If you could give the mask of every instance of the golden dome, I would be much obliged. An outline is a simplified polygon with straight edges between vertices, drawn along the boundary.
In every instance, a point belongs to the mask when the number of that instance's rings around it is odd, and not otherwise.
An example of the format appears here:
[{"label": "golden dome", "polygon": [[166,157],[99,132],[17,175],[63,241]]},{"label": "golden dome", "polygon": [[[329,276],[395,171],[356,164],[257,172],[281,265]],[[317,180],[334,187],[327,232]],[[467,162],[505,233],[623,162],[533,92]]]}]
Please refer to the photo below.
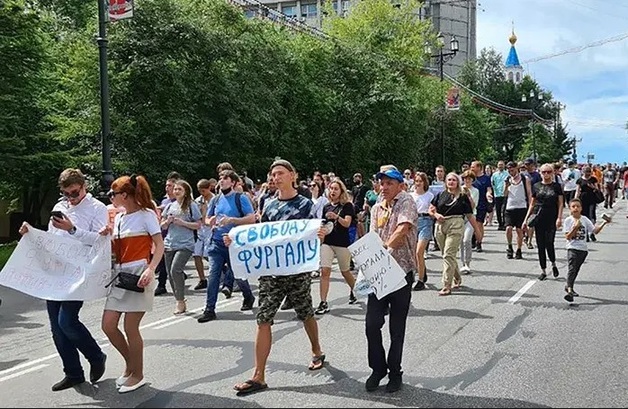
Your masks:
[{"label": "golden dome", "polygon": [[517,36],[515,34],[513,29],[511,36],[509,38],[509,42],[514,46],[517,40]]}]

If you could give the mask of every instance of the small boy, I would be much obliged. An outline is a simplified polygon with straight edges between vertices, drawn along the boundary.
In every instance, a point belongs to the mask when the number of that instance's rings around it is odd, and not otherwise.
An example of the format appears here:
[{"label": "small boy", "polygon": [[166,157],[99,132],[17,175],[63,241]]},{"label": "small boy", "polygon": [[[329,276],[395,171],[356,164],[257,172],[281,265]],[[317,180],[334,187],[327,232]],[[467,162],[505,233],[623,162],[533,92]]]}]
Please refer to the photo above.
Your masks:
[{"label": "small boy", "polygon": [[604,222],[596,226],[587,217],[582,215],[582,202],[578,199],[572,199],[569,204],[571,216],[566,218],[564,224],[563,229],[566,239],[566,247],[568,254],[568,273],[567,284],[564,290],[568,293],[563,298],[569,302],[573,302],[575,296],[579,296],[573,289],[575,281],[580,269],[588,254],[588,249],[586,239],[589,234],[598,234],[611,219],[606,215],[603,216]]}]

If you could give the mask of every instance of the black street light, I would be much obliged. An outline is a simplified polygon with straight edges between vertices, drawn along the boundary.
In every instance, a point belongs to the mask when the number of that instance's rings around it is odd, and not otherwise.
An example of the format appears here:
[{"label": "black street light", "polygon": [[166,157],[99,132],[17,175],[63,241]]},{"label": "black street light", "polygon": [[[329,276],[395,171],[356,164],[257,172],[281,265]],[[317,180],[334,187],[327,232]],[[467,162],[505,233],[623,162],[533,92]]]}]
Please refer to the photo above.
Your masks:
[{"label": "black street light", "polygon": [[[530,102],[531,109],[534,115],[534,110],[543,100],[543,96],[540,92],[536,96],[534,90],[531,90],[529,94]],[[537,162],[536,143],[536,138],[534,128],[534,117],[529,124],[531,129],[533,144],[533,158],[535,164]],[[520,99],[524,103],[526,103],[528,99],[524,93]],[[537,97],[535,100],[535,96]]]},{"label": "black street light", "polygon": [[113,175],[111,158],[110,135],[109,98],[108,68],[107,63],[107,47],[106,24],[107,24],[105,0],[98,0],[98,15],[99,31],[97,41],[99,49],[100,98],[101,112],[101,131],[102,153],[102,166],[101,187],[104,193],[108,191],[113,181]]},{"label": "black street light", "polygon": [[[425,43],[425,53],[430,56],[430,59],[436,59],[439,69],[440,82],[444,82],[444,64],[455,57],[455,56],[459,50],[459,42],[454,35],[450,41],[450,51],[444,52],[445,38],[442,33],[438,33],[437,40],[438,50],[437,54],[432,55],[432,50],[428,42]],[[444,125],[445,109],[445,103],[442,104],[443,114],[441,118],[440,136],[441,142],[441,164],[444,165],[445,161]]]}]

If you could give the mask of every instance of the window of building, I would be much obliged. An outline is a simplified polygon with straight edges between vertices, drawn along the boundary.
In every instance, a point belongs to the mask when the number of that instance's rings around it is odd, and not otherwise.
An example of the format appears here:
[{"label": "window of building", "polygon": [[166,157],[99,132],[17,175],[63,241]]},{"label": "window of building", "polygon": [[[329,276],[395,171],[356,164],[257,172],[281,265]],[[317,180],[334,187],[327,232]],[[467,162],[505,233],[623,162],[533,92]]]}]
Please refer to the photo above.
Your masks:
[{"label": "window of building", "polygon": [[301,7],[301,17],[304,18],[308,19],[312,18],[316,18],[318,14],[317,3],[312,3],[314,4],[302,4]]},{"label": "window of building", "polygon": [[521,81],[521,75],[518,71],[516,74],[516,81],[517,83]]},{"label": "window of building", "polygon": [[245,17],[250,19],[255,17],[257,13],[256,11],[251,9],[248,9],[244,11],[244,13]]},{"label": "window of building", "polygon": [[333,1],[332,3],[332,7],[335,13],[337,14],[338,12],[338,1]]},{"label": "window of building", "polygon": [[508,75],[508,79],[509,81],[513,81],[513,72],[509,72]]},{"label": "window of building", "polygon": [[281,12],[290,18],[296,18],[297,16],[297,10],[296,5],[290,5],[288,6],[282,6],[282,8]]},{"label": "window of building", "polygon": [[350,0],[343,0],[342,3],[342,14],[344,15],[349,11],[351,3]]}]

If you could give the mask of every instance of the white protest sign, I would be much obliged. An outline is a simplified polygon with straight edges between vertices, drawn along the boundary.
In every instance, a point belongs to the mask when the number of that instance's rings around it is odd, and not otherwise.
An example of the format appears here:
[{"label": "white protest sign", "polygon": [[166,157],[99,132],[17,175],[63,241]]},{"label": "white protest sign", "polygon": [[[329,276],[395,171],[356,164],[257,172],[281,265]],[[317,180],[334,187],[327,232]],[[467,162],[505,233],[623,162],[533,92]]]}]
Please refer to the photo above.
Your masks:
[{"label": "white protest sign", "polygon": [[28,233],[23,236],[4,267],[0,273],[0,285],[6,286],[40,299],[60,301],[83,301],[101,298],[107,294],[106,286],[112,278],[111,265],[111,242],[108,236],[100,237],[94,246],[88,246],[75,239],[56,235],[30,227]]},{"label": "white protest sign", "polygon": [[407,284],[406,278],[406,273],[388,251],[383,247],[383,243],[378,235],[374,232],[370,232],[348,247],[352,256],[357,269],[362,271],[366,279],[370,284],[372,290],[376,297],[380,299],[389,294],[402,288]]},{"label": "white protest sign", "polygon": [[230,261],[235,278],[248,279],[252,277],[275,275],[291,275],[318,270],[320,259],[320,241],[317,236],[317,232],[321,224],[321,220],[313,219],[303,219],[261,223],[239,226],[232,229],[229,233],[232,242],[229,248]]}]

